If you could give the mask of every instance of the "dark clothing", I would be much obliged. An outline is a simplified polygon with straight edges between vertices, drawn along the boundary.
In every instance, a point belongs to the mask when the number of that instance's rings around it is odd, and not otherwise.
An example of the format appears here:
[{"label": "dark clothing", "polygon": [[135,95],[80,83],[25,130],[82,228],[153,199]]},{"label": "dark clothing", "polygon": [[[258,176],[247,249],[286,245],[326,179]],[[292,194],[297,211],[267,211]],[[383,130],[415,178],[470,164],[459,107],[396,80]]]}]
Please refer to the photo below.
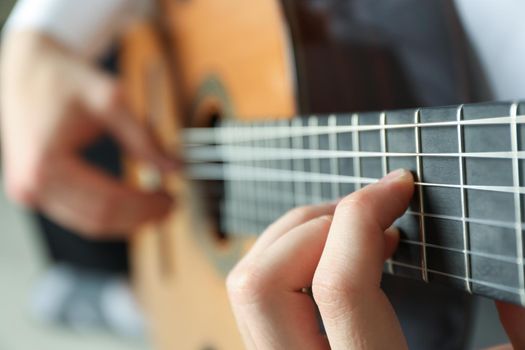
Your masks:
[{"label": "dark clothing", "polygon": [[[50,220],[42,214],[38,214],[37,217],[40,224],[50,257],[54,262],[70,264],[80,268],[103,272],[128,274],[129,270],[127,242],[121,240],[107,241],[96,241],[87,239],[76,233],[64,228]],[[85,159],[93,165],[116,177],[121,177],[122,171],[119,147],[110,137],[103,137],[84,152]],[[107,57],[102,60],[100,64],[107,72],[117,74],[118,69],[117,63],[118,49],[114,48],[108,53]]]},{"label": "dark clothing", "polygon": [[[305,115],[338,112],[352,112],[459,104],[487,100],[489,96],[479,64],[473,55],[452,0],[283,0],[293,42],[297,75],[300,112]],[[411,349],[463,349],[468,338],[474,299],[465,292],[423,282],[385,276],[382,286],[392,303],[401,323]]]},{"label": "dark clothing", "polygon": [[[41,226],[51,259],[55,262],[63,262],[80,268],[104,272],[121,273],[128,274],[128,259],[127,244],[123,241],[96,241],[87,239],[76,233],[68,230],[53,222],[41,214],[38,214],[38,220]],[[119,176],[121,172],[120,157],[117,145],[110,139],[106,137],[101,139],[94,145],[85,152],[85,157],[89,162],[114,176]]]}]

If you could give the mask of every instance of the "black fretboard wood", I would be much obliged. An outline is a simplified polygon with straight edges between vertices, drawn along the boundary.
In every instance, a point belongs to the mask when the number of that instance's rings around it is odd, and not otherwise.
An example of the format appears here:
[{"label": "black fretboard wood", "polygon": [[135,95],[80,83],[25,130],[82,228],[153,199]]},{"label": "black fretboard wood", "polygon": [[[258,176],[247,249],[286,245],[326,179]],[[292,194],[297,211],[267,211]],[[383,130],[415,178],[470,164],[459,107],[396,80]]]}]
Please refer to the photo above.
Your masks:
[{"label": "black fretboard wood", "polygon": [[185,136],[193,146],[188,149],[190,176],[203,180],[223,180],[226,195],[222,207],[223,227],[232,234],[257,234],[286,211],[296,206],[332,200],[350,193],[398,168],[410,169],[416,178],[416,192],[408,210],[395,224],[401,229],[401,240],[397,251],[385,267],[386,272],[432,282],[442,282],[474,293],[525,305],[525,282],[523,262],[524,240],[523,236],[525,156],[521,153],[525,150],[525,103],[499,103],[324,116],[312,116],[285,121],[248,124],[230,121],[215,129],[190,129]]}]

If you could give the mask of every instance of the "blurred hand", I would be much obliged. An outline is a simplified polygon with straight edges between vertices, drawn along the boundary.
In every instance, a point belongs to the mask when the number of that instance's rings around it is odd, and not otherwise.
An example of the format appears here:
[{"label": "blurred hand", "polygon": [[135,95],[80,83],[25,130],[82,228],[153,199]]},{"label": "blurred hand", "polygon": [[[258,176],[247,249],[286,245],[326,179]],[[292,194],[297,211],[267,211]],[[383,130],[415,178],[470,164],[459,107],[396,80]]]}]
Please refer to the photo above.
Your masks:
[{"label": "blurred hand", "polygon": [[120,144],[125,151],[161,169],[170,169],[175,166],[161,151],[148,131],[131,117],[118,82],[98,69],[90,63],[70,53],[45,36],[31,32],[10,32],[5,39],[2,50],[1,75],[2,126],[3,160],[6,190],[10,197],[22,204],[37,208],[66,227],[77,230],[92,238],[109,238],[119,233],[129,232],[144,222],[161,218],[167,214],[172,204],[172,199],[165,193],[149,193],[140,191],[123,183],[86,163],[79,153],[104,133],[110,133]]},{"label": "blurred hand", "polygon": [[[407,345],[398,320],[390,303],[380,288],[380,283],[384,262],[395,250],[398,240],[398,230],[389,226],[406,210],[413,192],[413,180],[410,172],[401,170],[392,173],[377,183],[367,186],[343,199],[339,203],[297,208],[285,215],[266,230],[245,257],[228,276],[227,284],[230,298],[240,331],[248,349],[406,349]],[[525,349],[525,311],[518,307],[506,305],[499,308],[503,323],[516,349]],[[314,301],[304,290],[310,287],[326,331],[326,336],[320,332]]]}]

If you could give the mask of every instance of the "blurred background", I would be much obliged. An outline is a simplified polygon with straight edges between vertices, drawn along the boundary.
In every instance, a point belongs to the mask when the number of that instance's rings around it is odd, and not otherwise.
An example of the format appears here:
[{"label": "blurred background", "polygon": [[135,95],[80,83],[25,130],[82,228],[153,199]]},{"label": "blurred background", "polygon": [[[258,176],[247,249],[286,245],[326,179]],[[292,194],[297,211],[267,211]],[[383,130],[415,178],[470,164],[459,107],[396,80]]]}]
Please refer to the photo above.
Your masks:
[{"label": "blurred background", "polygon": [[[148,349],[152,348],[146,337],[125,336],[109,329],[64,326],[61,322],[52,321],[35,317],[34,310],[35,293],[40,292],[42,276],[46,275],[50,262],[50,255],[42,237],[42,220],[8,201],[2,188],[0,194],[0,350],[53,349],[57,350],[66,349]],[[505,335],[499,323],[493,302],[482,298],[477,299],[479,306],[475,319],[471,342],[469,348],[477,349],[507,341]],[[0,29],[13,6],[14,0],[0,0]],[[0,181],[2,175],[0,170]]]},{"label": "blurred background", "polygon": [[[11,203],[6,199],[3,186],[0,191],[0,350],[53,349],[90,349],[141,350],[152,349],[145,335],[127,335],[99,327],[93,327],[89,320],[93,312],[88,305],[80,319],[80,323],[64,325],[63,319],[48,319],[46,313],[42,311],[42,305],[46,305],[37,295],[49,287],[49,281],[60,287],[62,281],[51,273],[50,265],[66,271],[69,267],[63,263],[64,257],[56,255],[52,243],[59,235],[70,234],[62,231],[44,218]],[[0,0],[0,29],[2,28],[15,2],[14,0]],[[108,145],[105,144],[92,151],[92,158],[100,158],[101,154],[107,154]],[[91,276],[91,280],[104,280],[106,276],[101,276],[96,273],[72,270],[72,272]],[[113,266],[116,272],[125,272],[128,266]],[[118,261],[126,260],[118,251]],[[0,164],[0,182],[2,179],[2,170]],[[88,283],[87,290],[95,283]],[[50,289],[59,292],[61,288]]]}]

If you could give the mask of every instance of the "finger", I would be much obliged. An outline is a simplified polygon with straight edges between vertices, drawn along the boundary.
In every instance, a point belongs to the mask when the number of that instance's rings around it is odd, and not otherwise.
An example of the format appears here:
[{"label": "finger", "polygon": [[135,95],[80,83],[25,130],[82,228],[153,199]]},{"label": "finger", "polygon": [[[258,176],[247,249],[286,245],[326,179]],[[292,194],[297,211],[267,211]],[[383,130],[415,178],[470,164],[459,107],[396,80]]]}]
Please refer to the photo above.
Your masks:
[{"label": "finger", "polygon": [[89,237],[100,239],[107,239],[129,234],[143,224],[147,222],[161,219],[169,213],[174,200],[164,193],[151,193],[141,192],[128,186],[71,156],[72,157],[60,157],[59,161],[54,161],[49,171],[45,176],[45,184],[37,195],[38,206],[45,209],[46,214],[60,222],[65,226],[79,231]]},{"label": "finger", "polygon": [[292,209],[285,214],[267,228],[252,247],[248,255],[253,256],[265,251],[266,248],[273,243],[283,235],[294,228],[317,217],[333,214],[336,206],[335,202],[323,203],[318,205],[304,206]]},{"label": "finger", "polygon": [[[258,258],[258,255],[264,253],[267,248],[290,230],[312,219],[319,217],[323,215],[332,214],[335,208],[336,202],[295,208],[291,210],[267,228],[263,234],[258,239],[245,256],[237,265],[229,276],[237,276],[236,271],[240,270],[244,271],[243,266]],[[248,348],[255,348],[251,333],[244,323],[243,318],[237,318],[238,327]]]},{"label": "finger", "polygon": [[383,258],[383,260],[387,260],[388,259],[393,255],[397,248],[399,241],[400,237],[400,233],[398,229],[396,227],[392,226],[390,227],[384,232],[385,246]]},{"label": "finger", "polygon": [[135,119],[129,109],[125,100],[124,93],[115,79],[92,69],[91,67],[83,70],[81,81],[86,81],[82,88],[81,94],[88,110],[91,114],[103,123],[127,152],[141,159],[145,160],[154,164],[162,170],[171,170],[179,168],[181,163],[180,161],[167,156],[150,130]]},{"label": "finger", "polygon": [[379,182],[365,187],[361,190],[350,195],[340,202],[335,211],[334,220],[328,242],[326,252],[321,260],[319,271],[332,271],[334,266],[341,268],[344,276],[367,286],[379,286],[382,272],[385,246],[384,231],[406,210],[413,192],[413,178],[410,172],[402,170],[391,173]]},{"label": "finger", "polygon": [[515,305],[507,303],[501,302],[496,302],[500,320],[515,350],[516,349],[525,349],[525,308]]},{"label": "finger", "polygon": [[136,120],[125,110],[120,110],[112,113],[111,117],[105,119],[108,129],[116,138],[120,145],[124,148],[126,152],[138,158],[154,164],[162,170],[166,171],[179,169],[182,165],[182,161],[173,157],[168,157],[164,152],[149,128],[141,124]]},{"label": "finger", "polygon": [[315,306],[310,296],[302,292],[302,288],[310,285],[325,243],[331,221],[331,216],[321,216],[300,225],[280,237],[259,256],[249,261],[239,269],[234,271],[228,279],[228,289],[234,311],[244,337],[252,348],[301,349],[319,349],[328,348],[328,343],[325,336],[321,334],[317,319]]},{"label": "finger", "polygon": [[390,339],[389,348],[406,347],[400,326],[389,302],[379,288],[386,249],[385,230],[406,210],[413,192],[413,178],[409,171],[400,170],[390,174],[379,182],[368,186],[342,200],[336,210],[326,245],[314,277],[313,293],[320,310],[331,346],[335,348],[360,348],[366,343],[372,348],[380,348],[387,345],[381,342]]}]

